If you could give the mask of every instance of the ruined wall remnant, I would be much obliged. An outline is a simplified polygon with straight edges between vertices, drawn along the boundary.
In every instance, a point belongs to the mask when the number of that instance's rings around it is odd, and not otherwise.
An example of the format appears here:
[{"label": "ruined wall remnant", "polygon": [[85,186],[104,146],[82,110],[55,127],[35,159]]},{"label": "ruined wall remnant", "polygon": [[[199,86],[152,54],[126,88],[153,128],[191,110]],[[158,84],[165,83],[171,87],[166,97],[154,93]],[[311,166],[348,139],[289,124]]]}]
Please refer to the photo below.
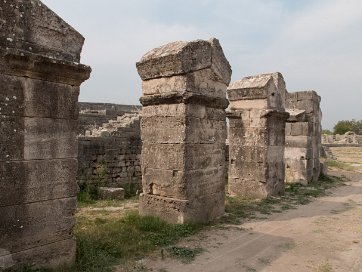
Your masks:
[{"label": "ruined wall remnant", "polygon": [[140,115],[135,113],[133,114],[125,114],[117,118],[117,120],[111,120],[107,123],[95,130],[94,128],[90,136],[78,136],[79,153],[78,160],[78,181],[81,186],[90,183],[97,186],[118,187],[122,187],[126,189],[135,191],[140,187],[141,177],[141,169],[140,162],[141,150],[140,127]]},{"label": "ruined wall remnant", "polygon": [[244,78],[230,85],[227,91],[230,103],[229,122],[229,165],[228,190],[231,195],[236,195],[245,197],[262,198],[279,194],[284,191],[284,166],[285,122],[288,115],[285,111],[285,100],[286,90],[284,80],[280,73],[273,73],[254,76]]},{"label": "ruined wall remnant", "polygon": [[91,131],[101,126],[111,120],[117,120],[117,118],[125,114],[130,113],[139,113],[141,110],[141,106],[137,105],[126,105],[106,103],[100,103],[78,102],[79,110],[79,135],[85,135],[87,131]]},{"label": "ruined wall remnant", "polygon": [[362,135],[358,135],[351,131],[349,131],[342,135],[338,134],[332,135],[323,134],[321,139],[323,145],[329,145],[334,146],[332,145],[341,146],[355,146],[362,145]]},{"label": "ruined wall remnant", "polygon": [[200,40],[189,42],[174,42],[149,51],[137,64],[139,74],[143,81],[141,103],[143,107],[141,125],[142,149],[142,173],[143,193],[140,197],[140,213],[159,216],[170,222],[183,223],[189,221],[208,221],[224,214],[224,188],[226,123],[225,108],[229,105],[226,96],[226,88],[230,81],[231,69],[219,43],[215,38],[208,41]]},{"label": "ruined wall remnant", "polygon": [[303,92],[288,93],[286,99],[286,107],[290,115],[286,127],[285,169],[286,174],[285,178],[286,182],[291,183],[296,182],[306,184],[313,180],[318,180],[321,171],[320,166],[321,134],[321,121],[322,115],[320,107],[320,98],[315,91],[301,91]]},{"label": "ruined wall remnant", "polygon": [[90,68],[79,63],[84,38],[38,0],[27,1],[15,0],[0,1],[0,169],[0,270],[9,268],[15,269],[24,265],[53,267],[63,263],[72,263],[75,258],[75,241],[73,237],[73,228],[75,223],[74,214],[76,207],[77,139],[78,97],[80,84],[90,76]]}]

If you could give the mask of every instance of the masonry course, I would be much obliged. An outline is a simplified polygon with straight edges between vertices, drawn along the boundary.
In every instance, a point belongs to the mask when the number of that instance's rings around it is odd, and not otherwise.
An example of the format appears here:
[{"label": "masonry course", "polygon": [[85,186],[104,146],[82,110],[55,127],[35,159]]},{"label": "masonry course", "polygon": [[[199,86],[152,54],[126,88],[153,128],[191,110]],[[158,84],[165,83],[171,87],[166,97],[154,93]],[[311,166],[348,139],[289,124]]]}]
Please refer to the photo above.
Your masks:
[{"label": "masonry course", "polygon": [[78,110],[77,104],[80,84],[90,76],[90,67],[79,64],[84,38],[38,0],[31,1],[9,0],[0,2],[1,33],[0,38],[0,83],[1,87],[0,102],[0,167],[1,171],[0,194],[0,270],[8,268],[16,269],[26,265],[52,267],[65,263],[72,263],[75,259],[75,243],[73,232],[75,221],[74,214],[76,207],[77,138]]},{"label": "masonry course", "polygon": [[206,222],[221,216],[224,212],[225,141],[226,137],[226,127],[225,108],[229,105],[225,96],[226,88],[230,81],[231,69],[229,64],[217,39],[211,39],[207,41],[201,40],[186,42],[174,42],[154,49],[145,54],[137,64],[138,72],[142,80],[142,96],[140,100],[143,107],[141,124],[142,154],[141,158],[143,193],[140,197],[140,213],[144,215],[155,215],[173,223],[198,222]]}]

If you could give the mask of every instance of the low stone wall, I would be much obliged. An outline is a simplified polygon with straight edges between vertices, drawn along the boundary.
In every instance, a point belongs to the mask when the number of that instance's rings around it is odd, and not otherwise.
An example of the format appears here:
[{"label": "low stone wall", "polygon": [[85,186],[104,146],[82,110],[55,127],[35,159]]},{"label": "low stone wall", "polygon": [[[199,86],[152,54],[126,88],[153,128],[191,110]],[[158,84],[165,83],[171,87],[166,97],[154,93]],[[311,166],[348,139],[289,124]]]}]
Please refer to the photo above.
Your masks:
[{"label": "low stone wall", "polygon": [[115,187],[124,187],[126,191],[139,189],[141,181],[141,174],[140,161],[141,147],[140,132],[139,115],[126,114],[115,121],[112,120],[98,129],[92,131],[92,136],[78,136],[78,147],[79,151],[78,160],[78,182],[82,187],[89,182],[98,186]]},{"label": "low stone wall", "polygon": [[344,145],[362,145],[362,135],[358,135],[352,132],[348,132],[342,135],[338,134],[334,135],[331,135],[323,134],[321,138],[322,140],[322,144],[325,145],[337,145],[335,146]]}]

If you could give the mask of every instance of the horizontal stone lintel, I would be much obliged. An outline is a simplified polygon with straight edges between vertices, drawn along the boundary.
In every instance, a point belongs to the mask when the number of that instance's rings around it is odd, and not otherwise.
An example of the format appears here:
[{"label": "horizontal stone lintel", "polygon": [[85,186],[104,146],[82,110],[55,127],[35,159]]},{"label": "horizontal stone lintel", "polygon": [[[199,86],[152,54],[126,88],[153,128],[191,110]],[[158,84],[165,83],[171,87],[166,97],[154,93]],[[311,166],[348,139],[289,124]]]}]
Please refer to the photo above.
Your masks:
[{"label": "horizontal stone lintel", "polygon": [[182,41],[178,41],[161,46],[153,49],[144,55],[139,62],[136,63],[137,70],[142,80],[146,80],[185,74],[195,71],[210,68],[214,72],[216,77],[219,81],[229,85],[231,77],[231,66],[225,57],[219,41],[214,38],[212,38],[207,41],[203,40],[189,41],[191,42]]},{"label": "horizontal stone lintel", "polygon": [[[267,118],[272,117],[287,120],[289,117],[290,116],[288,112],[282,111],[272,110],[266,109],[268,110],[260,110],[260,118]],[[230,119],[242,119],[243,110],[233,111],[227,111],[226,113],[226,117]],[[250,109],[246,109],[245,111],[250,111]]]},{"label": "horizontal stone lintel", "polygon": [[89,66],[84,65],[74,62],[66,61],[48,57],[43,55],[39,55],[16,49],[8,49],[0,48],[0,72],[9,75],[22,76],[31,78],[44,80],[78,86],[90,77],[91,69]]},{"label": "horizontal stone lintel", "polygon": [[206,96],[201,94],[197,94],[188,92],[184,92],[182,93],[170,93],[158,95],[142,96],[140,99],[141,105],[146,106],[164,104],[177,104],[181,103],[188,104],[196,104],[205,105],[211,108],[227,109],[229,103],[226,98],[218,98]]},{"label": "horizontal stone lintel", "polygon": [[228,97],[230,101],[247,100],[266,99],[268,98],[268,91],[267,87],[264,87],[260,88],[255,88],[235,89],[228,89],[227,91]]}]

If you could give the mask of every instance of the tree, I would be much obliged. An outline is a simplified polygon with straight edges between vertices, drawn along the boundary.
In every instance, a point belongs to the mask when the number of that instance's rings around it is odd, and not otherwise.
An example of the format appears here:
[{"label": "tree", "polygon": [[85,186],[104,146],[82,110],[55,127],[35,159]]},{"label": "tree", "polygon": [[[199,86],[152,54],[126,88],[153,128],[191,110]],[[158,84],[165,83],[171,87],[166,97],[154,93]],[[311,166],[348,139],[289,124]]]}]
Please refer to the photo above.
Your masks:
[{"label": "tree", "polygon": [[353,120],[344,120],[338,121],[336,125],[334,127],[334,134],[344,134],[349,131],[352,131],[357,134],[361,135],[362,133],[362,120],[357,120],[351,119]]}]

